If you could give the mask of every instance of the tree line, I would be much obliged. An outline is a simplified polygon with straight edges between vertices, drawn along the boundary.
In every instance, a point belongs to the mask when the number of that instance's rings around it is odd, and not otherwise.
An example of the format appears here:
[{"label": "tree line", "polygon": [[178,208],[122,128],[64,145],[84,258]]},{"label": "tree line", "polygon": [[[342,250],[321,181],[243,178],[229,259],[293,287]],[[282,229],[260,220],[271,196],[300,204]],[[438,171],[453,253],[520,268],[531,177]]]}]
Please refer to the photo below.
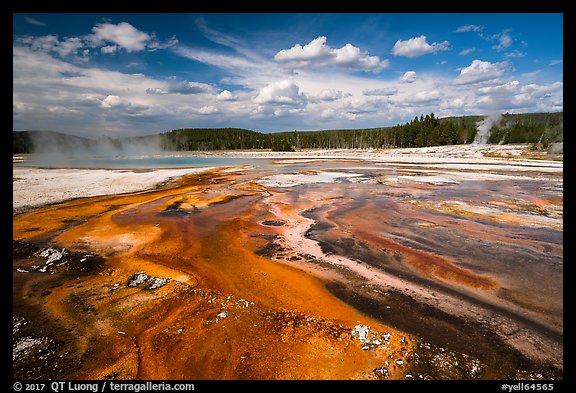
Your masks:
[{"label": "tree line", "polygon": [[[293,151],[301,149],[376,149],[421,147],[447,145],[468,144],[472,142],[477,132],[477,124],[484,116],[466,116],[437,118],[434,113],[417,116],[405,123],[393,126],[361,129],[345,129],[310,131],[291,131],[271,133],[265,133],[239,128],[184,128],[153,135],[136,137],[141,142],[151,139],[159,140],[162,149],[173,151],[206,151],[210,150],[267,149],[278,151]],[[507,114],[502,115],[500,120],[491,129],[489,143],[551,143],[563,140],[563,112],[551,113]],[[23,153],[32,151],[31,141],[26,133],[13,132],[13,153]]]},{"label": "tree line", "polygon": [[[411,121],[390,127],[384,127],[360,129],[346,129],[311,131],[293,131],[270,133],[261,133],[249,130],[234,128],[208,129],[178,129],[161,134],[163,148],[167,150],[223,150],[246,149],[269,149],[277,151],[292,151],[302,149],[375,149],[421,147],[464,144],[473,142],[477,132],[477,124],[484,116],[469,116],[438,118],[432,113],[415,117]],[[491,128],[490,143],[538,143],[545,139],[550,143],[562,140],[563,124],[563,113],[504,114],[499,122]]]}]

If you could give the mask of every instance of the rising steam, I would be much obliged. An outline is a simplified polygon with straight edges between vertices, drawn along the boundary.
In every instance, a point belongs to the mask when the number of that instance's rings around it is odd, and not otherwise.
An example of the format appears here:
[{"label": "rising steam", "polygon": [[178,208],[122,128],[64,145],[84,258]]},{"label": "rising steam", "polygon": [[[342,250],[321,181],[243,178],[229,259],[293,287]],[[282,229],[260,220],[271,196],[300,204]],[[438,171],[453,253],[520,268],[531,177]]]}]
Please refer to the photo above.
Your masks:
[{"label": "rising steam", "polygon": [[484,145],[488,143],[490,136],[491,128],[499,123],[501,119],[502,115],[499,113],[491,113],[483,119],[476,123],[477,130],[478,130],[472,145],[477,146]]},{"label": "rising steam", "polygon": [[30,135],[33,146],[32,159],[37,165],[56,166],[91,166],[94,160],[104,160],[125,157],[149,156],[162,153],[160,137],[156,135],[142,137],[115,139],[107,138],[95,140],[51,132],[36,132]]}]

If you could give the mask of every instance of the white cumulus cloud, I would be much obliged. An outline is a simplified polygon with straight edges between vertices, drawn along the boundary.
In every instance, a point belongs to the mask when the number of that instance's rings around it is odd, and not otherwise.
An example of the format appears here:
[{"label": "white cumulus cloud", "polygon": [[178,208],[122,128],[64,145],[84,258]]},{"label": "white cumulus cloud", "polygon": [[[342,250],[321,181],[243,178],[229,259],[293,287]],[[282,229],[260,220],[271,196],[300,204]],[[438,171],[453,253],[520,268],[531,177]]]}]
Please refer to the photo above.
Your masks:
[{"label": "white cumulus cloud", "polygon": [[320,36],[303,46],[299,44],[294,45],[293,48],[280,50],[274,57],[275,61],[283,65],[290,67],[331,66],[378,72],[389,66],[389,60],[382,60],[377,56],[370,56],[366,51],[362,51],[357,47],[349,43],[340,48],[334,48],[326,45],[327,38],[324,36]]},{"label": "white cumulus cloud", "polygon": [[487,61],[482,61],[475,58],[470,65],[470,66],[460,69],[460,75],[454,79],[456,84],[466,84],[480,82],[495,79],[503,75],[508,66],[507,62],[492,63]]},{"label": "white cumulus cloud", "polygon": [[416,79],[416,72],[414,71],[406,71],[400,79],[401,82],[406,83],[413,83]]},{"label": "white cumulus cloud", "polygon": [[257,104],[269,104],[295,106],[304,106],[307,102],[306,96],[302,93],[298,85],[296,85],[292,80],[282,80],[282,81],[270,83],[259,91],[258,95],[252,101]]},{"label": "white cumulus cloud", "polygon": [[426,35],[421,35],[421,36],[409,39],[404,41],[398,40],[393,47],[392,52],[395,56],[401,56],[411,58],[419,57],[426,54],[449,50],[451,49],[450,45],[448,41],[444,41],[440,43],[434,43],[428,45]]},{"label": "white cumulus cloud", "polygon": [[217,100],[224,101],[235,101],[239,98],[238,97],[228,90],[224,90],[218,94],[216,98]]},{"label": "white cumulus cloud", "polygon": [[151,39],[150,35],[137,29],[127,22],[122,22],[118,24],[108,23],[102,23],[98,24],[92,28],[93,34],[88,37],[96,46],[104,42],[109,42],[115,44],[124,49],[128,52],[141,51],[146,48],[146,43]]}]

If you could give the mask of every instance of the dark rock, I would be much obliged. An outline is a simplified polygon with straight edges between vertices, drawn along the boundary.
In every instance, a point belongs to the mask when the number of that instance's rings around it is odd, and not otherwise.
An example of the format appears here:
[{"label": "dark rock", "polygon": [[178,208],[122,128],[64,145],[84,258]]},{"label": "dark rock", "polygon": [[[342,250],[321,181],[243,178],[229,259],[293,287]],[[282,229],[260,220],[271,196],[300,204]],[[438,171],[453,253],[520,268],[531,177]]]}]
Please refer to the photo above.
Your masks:
[{"label": "dark rock", "polygon": [[267,226],[284,226],[286,223],[282,221],[274,220],[266,220],[268,221],[264,221],[260,224]]}]

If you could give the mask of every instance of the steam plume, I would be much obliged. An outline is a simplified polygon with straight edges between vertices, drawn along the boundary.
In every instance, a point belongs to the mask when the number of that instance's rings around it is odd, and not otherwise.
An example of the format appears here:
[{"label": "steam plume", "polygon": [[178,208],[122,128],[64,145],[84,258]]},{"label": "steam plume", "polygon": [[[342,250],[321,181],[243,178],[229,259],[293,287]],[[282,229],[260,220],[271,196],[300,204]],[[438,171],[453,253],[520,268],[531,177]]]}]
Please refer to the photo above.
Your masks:
[{"label": "steam plume", "polygon": [[161,145],[159,136],[155,135],[143,137],[115,139],[108,138],[95,140],[58,133],[52,132],[34,132],[31,136],[31,140],[34,147],[32,155],[33,161],[39,165],[56,166],[65,166],[71,164],[71,160],[76,165],[81,165],[85,164],[89,166],[88,161],[95,159],[109,159],[122,156],[134,156],[153,155],[162,153]]},{"label": "steam plume", "polygon": [[490,131],[492,127],[500,122],[502,116],[500,113],[494,112],[485,117],[476,124],[477,130],[478,130],[472,145],[478,146],[487,144],[489,140],[490,136]]}]

